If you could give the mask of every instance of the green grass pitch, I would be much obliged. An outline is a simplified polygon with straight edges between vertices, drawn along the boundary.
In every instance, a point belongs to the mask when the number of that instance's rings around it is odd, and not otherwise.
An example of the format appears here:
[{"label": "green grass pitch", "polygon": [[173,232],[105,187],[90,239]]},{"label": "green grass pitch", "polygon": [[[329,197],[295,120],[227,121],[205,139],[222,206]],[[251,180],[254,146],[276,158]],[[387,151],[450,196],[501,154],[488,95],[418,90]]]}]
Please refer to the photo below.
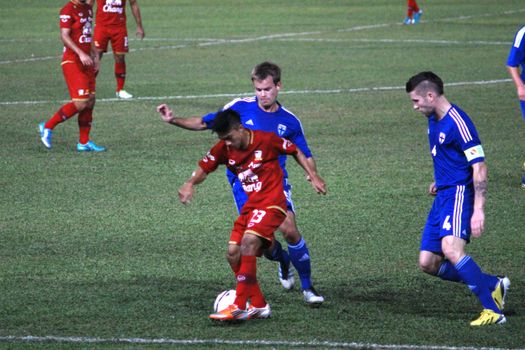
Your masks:
[{"label": "green grass pitch", "polygon": [[[109,150],[102,154],[76,154],[78,130],[75,118],[55,128],[52,151],[45,150],[37,135],[37,122],[48,118],[69,98],[60,67],[61,44],[59,40],[58,13],[65,0],[0,0],[0,237],[0,349],[116,349],[215,348],[219,349],[274,348],[374,348],[446,349],[487,347],[505,349],[525,348],[525,192],[519,188],[525,156],[525,124],[504,64],[515,32],[523,23],[525,4],[520,0],[421,0],[422,24],[401,26],[406,10],[405,0],[289,0],[283,1],[139,0],[147,39],[134,40],[134,22],[128,7],[130,43],[126,89],[138,97],[130,101],[115,101],[112,54],[104,55],[98,80],[92,139]],[[212,175],[198,188],[194,201],[186,207],[178,203],[177,190],[216,139],[210,132],[192,133],[162,123],[154,108],[165,101],[181,116],[201,115],[219,108],[236,96],[253,93],[249,75],[252,66],[269,58],[283,68],[283,90],[279,100],[300,118],[330,194],[324,197],[316,195],[292,160],[289,165],[299,227],[311,250],[315,285],[328,299],[322,307],[313,310],[303,304],[300,291],[283,292],[278,281],[276,264],[262,259],[258,262],[261,287],[273,309],[273,318],[236,325],[215,324],[207,320],[216,294],[235,285],[225,258],[227,239],[236,214],[223,170]],[[466,286],[442,281],[419,272],[417,264],[420,233],[432,200],[425,192],[433,177],[424,117],[414,111],[403,87],[408,77],[422,70],[432,70],[444,79],[446,96],[472,116],[483,142],[490,174],[484,236],[471,242],[467,249],[486,272],[509,275],[512,282],[506,309],[507,325],[472,329],[467,323],[482,310]]]}]

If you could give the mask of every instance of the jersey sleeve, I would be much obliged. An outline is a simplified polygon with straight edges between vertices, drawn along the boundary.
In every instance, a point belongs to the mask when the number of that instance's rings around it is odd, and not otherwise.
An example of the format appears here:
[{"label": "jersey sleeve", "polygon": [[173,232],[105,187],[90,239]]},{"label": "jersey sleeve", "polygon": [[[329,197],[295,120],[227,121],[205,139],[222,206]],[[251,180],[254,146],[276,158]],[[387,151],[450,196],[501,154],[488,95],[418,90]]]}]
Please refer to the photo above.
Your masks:
[{"label": "jersey sleeve", "polygon": [[68,29],[72,28],[74,20],[73,13],[72,15],[71,10],[69,6],[65,6],[67,7],[62,8],[59,15],[60,21],[59,25],[61,29],[63,28]]},{"label": "jersey sleeve", "polygon": [[216,145],[211,148],[203,158],[199,161],[198,165],[204,172],[208,174],[216,170],[220,164],[225,164],[227,156],[226,155],[226,146],[223,141],[219,141]]},{"label": "jersey sleeve", "polygon": [[472,164],[484,161],[485,159],[484,151],[476,129],[470,118],[465,116],[457,117],[456,124],[456,131],[459,135],[458,139],[462,150],[469,164],[472,165]]},{"label": "jersey sleeve", "polygon": [[518,67],[525,59],[525,25],[516,34],[513,43],[512,47],[511,47],[507,61],[507,66],[512,67]]},{"label": "jersey sleeve", "polygon": [[217,112],[213,112],[208,114],[207,114],[202,117],[202,120],[205,124],[207,129],[211,129],[213,125],[213,123],[217,114]]},{"label": "jersey sleeve", "polygon": [[273,147],[277,150],[279,154],[283,154],[292,155],[297,154],[297,146],[291,141],[287,139],[279,137],[275,134],[271,134],[270,133],[271,137],[270,141]]},{"label": "jersey sleeve", "polygon": [[312,157],[312,153],[309,147],[305,136],[304,131],[300,122],[296,117],[292,126],[292,132],[286,137],[291,141],[302,151],[304,155],[308,158]]},{"label": "jersey sleeve", "polygon": [[[214,112],[206,114],[202,117],[202,121],[206,124],[207,129],[211,129],[214,121],[218,112]],[[234,109],[233,106],[241,99],[234,99],[227,104],[221,109],[224,110],[231,108]]]}]

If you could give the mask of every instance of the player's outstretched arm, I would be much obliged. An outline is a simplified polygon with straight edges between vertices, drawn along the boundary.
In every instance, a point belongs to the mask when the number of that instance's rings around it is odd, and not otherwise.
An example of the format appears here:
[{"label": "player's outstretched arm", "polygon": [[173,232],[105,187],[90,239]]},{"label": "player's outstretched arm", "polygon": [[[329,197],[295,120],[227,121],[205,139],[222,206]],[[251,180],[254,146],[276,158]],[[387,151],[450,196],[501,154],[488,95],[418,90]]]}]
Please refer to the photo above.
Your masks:
[{"label": "player's outstretched arm", "polygon": [[484,207],[486,198],[487,186],[487,167],[485,162],[479,162],[472,165],[473,171],[474,199],[474,209],[473,214],[471,218],[471,229],[473,237],[479,237],[482,233],[484,229],[485,216],[484,213]]},{"label": "player's outstretched arm", "polygon": [[194,186],[200,184],[206,179],[207,175],[199,166],[192,174],[191,178],[187,181],[179,188],[178,192],[181,203],[186,204],[190,202],[193,197],[194,191]]},{"label": "player's outstretched arm", "polygon": [[317,174],[316,167],[311,165],[313,164],[305,156],[301,150],[297,149],[297,153],[294,154],[294,158],[299,165],[306,171],[307,177],[311,184],[314,189],[317,193],[325,195],[327,193],[325,181]]},{"label": "player's outstretched arm", "polygon": [[203,122],[202,117],[196,117],[183,118],[175,116],[172,111],[167,104],[162,104],[156,107],[157,111],[165,122],[188,130],[197,131],[206,130],[206,124]]}]

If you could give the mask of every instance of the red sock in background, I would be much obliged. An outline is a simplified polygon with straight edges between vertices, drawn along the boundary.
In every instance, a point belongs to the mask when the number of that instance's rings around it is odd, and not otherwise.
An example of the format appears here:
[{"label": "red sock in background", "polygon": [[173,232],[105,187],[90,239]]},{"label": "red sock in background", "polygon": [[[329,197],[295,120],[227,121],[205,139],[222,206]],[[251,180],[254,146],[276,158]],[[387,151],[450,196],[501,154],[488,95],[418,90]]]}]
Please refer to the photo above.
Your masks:
[{"label": "red sock in background", "polygon": [[79,133],[79,143],[84,144],[86,144],[89,140],[89,135],[91,127],[93,108],[85,108],[84,110],[80,112],[78,117]]},{"label": "red sock in background", "polygon": [[261,293],[260,289],[258,288],[258,284],[256,274],[256,267],[257,269],[256,260],[256,256],[241,256],[241,263],[239,272],[237,276],[236,298],[234,303],[241,309],[246,309],[246,303],[249,298],[261,300],[257,298],[264,298]]},{"label": "red sock in background", "polygon": [[117,85],[116,91],[120,91],[124,88],[126,73],[126,63],[124,62],[121,63],[115,62],[115,66],[114,68]]},{"label": "red sock in background", "polygon": [[61,123],[75,115],[78,111],[77,107],[75,105],[73,101],[62,106],[52,117],[52,118],[47,121],[44,128],[53,129],[60,123]]}]

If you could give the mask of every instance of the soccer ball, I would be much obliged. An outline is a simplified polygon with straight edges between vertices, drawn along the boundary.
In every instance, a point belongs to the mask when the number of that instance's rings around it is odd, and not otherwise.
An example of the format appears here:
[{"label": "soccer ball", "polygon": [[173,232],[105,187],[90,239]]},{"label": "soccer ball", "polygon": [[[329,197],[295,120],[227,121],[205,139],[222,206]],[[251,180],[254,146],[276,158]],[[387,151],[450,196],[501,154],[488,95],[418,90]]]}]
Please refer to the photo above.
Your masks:
[{"label": "soccer ball", "polygon": [[236,290],[225,290],[218,295],[215,300],[213,307],[214,312],[218,312],[223,310],[229,306],[230,305],[234,303],[236,296]]}]

